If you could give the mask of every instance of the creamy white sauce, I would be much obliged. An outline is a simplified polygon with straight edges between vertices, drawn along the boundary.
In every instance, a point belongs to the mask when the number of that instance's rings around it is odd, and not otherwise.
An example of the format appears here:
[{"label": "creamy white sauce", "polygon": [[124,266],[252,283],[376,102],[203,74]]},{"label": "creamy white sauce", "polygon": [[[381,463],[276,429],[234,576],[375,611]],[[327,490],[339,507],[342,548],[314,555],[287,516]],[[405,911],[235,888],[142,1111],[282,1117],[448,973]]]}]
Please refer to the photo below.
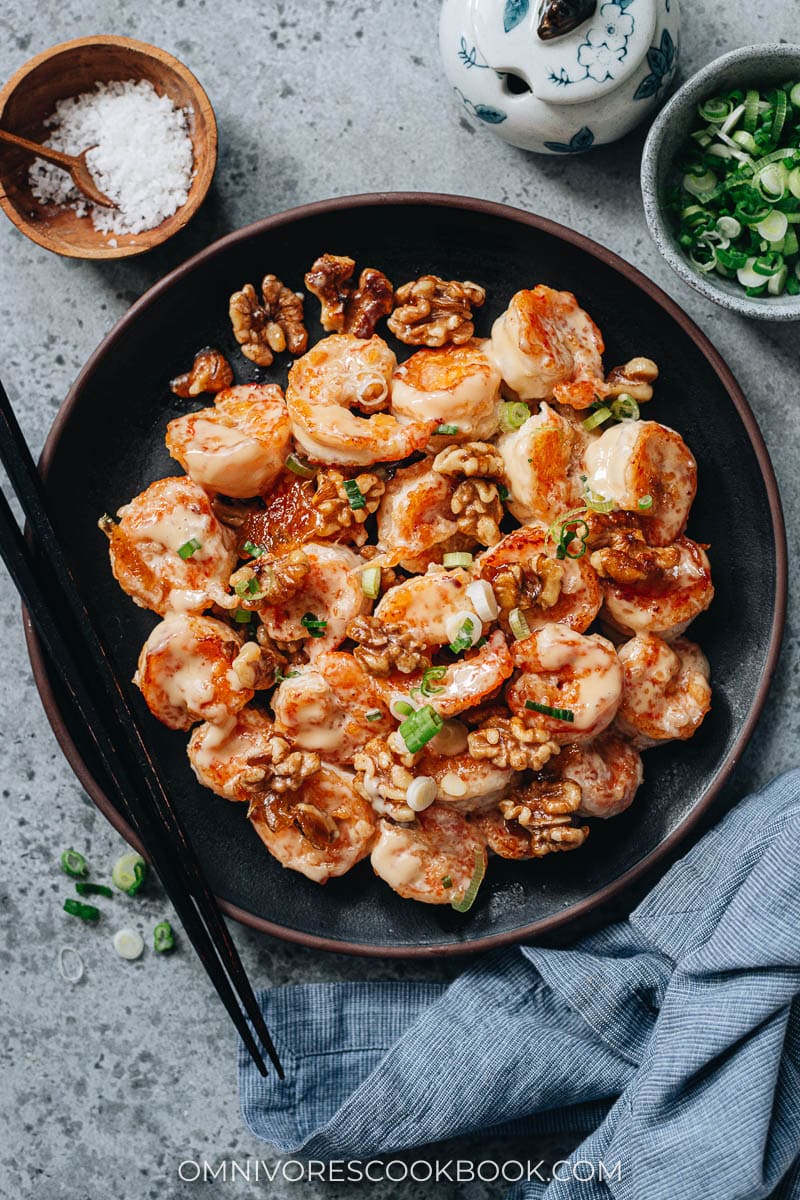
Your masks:
[{"label": "creamy white sauce", "polygon": [[265,473],[270,473],[269,448],[243,432],[240,428],[216,420],[200,417],[195,422],[193,438],[183,450],[182,454],[187,472],[196,482],[238,497],[251,496],[259,490]]},{"label": "creamy white sauce", "polygon": [[371,862],[376,874],[394,889],[406,886],[422,878],[424,871],[424,864],[409,835],[397,827],[384,824],[371,855]]},{"label": "creamy white sauce", "polygon": [[634,507],[639,499],[633,492],[627,478],[630,461],[642,429],[642,423],[637,421],[626,421],[618,424],[607,430],[589,444],[585,453],[587,473],[587,486],[600,496],[613,501],[622,507]]}]

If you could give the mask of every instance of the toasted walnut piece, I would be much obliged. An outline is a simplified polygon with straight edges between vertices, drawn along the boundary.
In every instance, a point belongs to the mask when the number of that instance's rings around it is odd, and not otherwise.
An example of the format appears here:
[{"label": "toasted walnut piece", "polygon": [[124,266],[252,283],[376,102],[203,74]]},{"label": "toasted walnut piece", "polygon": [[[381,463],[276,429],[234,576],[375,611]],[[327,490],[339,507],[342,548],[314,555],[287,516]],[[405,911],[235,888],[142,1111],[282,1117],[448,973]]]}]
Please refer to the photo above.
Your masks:
[{"label": "toasted walnut piece", "polygon": [[368,615],[360,615],[350,622],[346,631],[349,638],[358,643],[353,653],[358,662],[371,674],[386,677],[394,668],[404,674],[410,674],[418,670],[427,668],[432,664],[424,642],[418,641],[412,630],[405,626],[393,623],[384,624],[378,618]]},{"label": "toasted walnut piece", "polygon": [[466,343],[473,335],[472,307],[480,307],[485,302],[485,289],[469,281],[447,281],[435,275],[425,275],[398,288],[395,294],[396,307],[388,322],[389,329],[404,344],[439,347],[447,343],[458,345]]},{"label": "toasted walnut piece", "polygon": [[590,551],[611,545],[619,535],[628,534],[642,536],[640,520],[636,513],[625,510],[614,510],[608,513],[600,513],[590,509],[582,515],[588,527],[588,532],[586,536],[586,545]]},{"label": "toasted walnut piece", "polygon": [[263,690],[274,685],[276,669],[280,662],[279,656],[271,649],[248,640],[232,663],[230,668],[238,678],[243,689]]},{"label": "toasted walnut piece", "polygon": [[535,608],[546,610],[554,606],[560,598],[564,571],[563,564],[545,554],[538,553],[527,564],[513,563],[502,564],[492,576],[491,581],[501,614],[502,621],[506,621],[511,611],[518,608],[525,612]]},{"label": "toasted walnut piece", "polygon": [[317,474],[316,490],[312,503],[322,516],[323,524],[317,535],[324,538],[332,538],[348,530],[356,545],[362,545],[367,539],[367,533],[363,526],[368,517],[377,510],[386,485],[376,474],[364,473],[352,478],[364,500],[364,506],[353,509],[345,484],[345,477],[335,469]]},{"label": "toasted walnut piece", "polygon": [[204,393],[217,393],[231,386],[234,381],[233,369],[220,351],[211,348],[207,348],[200,351],[195,357],[191,370],[171,380],[170,389],[176,395],[182,398],[192,398]]},{"label": "toasted walnut piece", "polygon": [[359,551],[361,557],[367,563],[373,563],[377,558],[381,560],[380,564],[381,570],[380,593],[384,592],[398,582],[398,575],[394,568],[395,558],[381,550],[378,546],[370,545],[363,545]]},{"label": "toasted walnut piece", "polygon": [[316,260],[305,277],[306,288],[319,299],[321,306],[321,323],[326,332],[345,332],[364,339],[371,337],[379,320],[392,311],[394,300],[393,288],[386,276],[376,268],[366,268],[361,272],[357,288],[352,281],[356,261],[346,256],[338,256],[325,253]]},{"label": "toasted walnut piece", "polygon": [[439,474],[450,476],[461,475],[470,478],[477,476],[487,479],[502,479],[504,474],[504,466],[502,457],[495,447],[488,443],[475,441],[447,447],[436,455],[431,468]]},{"label": "toasted walnut piece", "polygon": [[229,304],[229,313],[234,334],[245,356],[259,366],[270,366],[276,353],[280,353],[287,349],[294,355],[302,354],[307,347],[308,337],[303,318],[303,295],[290,290],[274,274],[264,276],[261,287],[263,303],[259,303],[255,288],[249,282],[231,296]]},{"label": "toasted walnut piece", "polygon": [[[251,811],[255,804],[267,809],[272,801],[289,793],[298,791],[306,780],[320,769],[321,761],[318,753],[293,749],[287,739],[274,734],[269,740],[266,752],[250,758],[250,767],[238,777],[243,791],[251,797]],[[277,809],[273,808],[273,815],[277,815]]]},{"label": "toasted walnut piece", "polygon": [[401,736],[395,731],[386,738],[373,738],[354,755],[353,764],[356,772],[355,787],[370,803],[376,811],[399,821],[410,821],[415,819],[415,813],[406,805],[406,794],[415,777],[412,768],[420,756],[410,754]]},{"label": "toasted walnut piece", "polygon": [[517,717],[492,716],[481,726],[468,734],[468,745],[471,756],[477,760],[489,760],[499,769],[511,769],[516,771],[531,770],[540,771],[553,755],[559,754],[559,747],[542,730],[526,728],[521,719]]},{"label": "toasted walnut piece", "polygon": [[581,803],[581,789],[575,782],[565,780],[553,782],[536,781],[520,792],[500,802],[499,809],[506,821],[516,823],[531,834],[531,853],[533,857],[543,857],[550,853],[575,849],[582,845],[588,836],[589,827],[574,825],[573,816]]},{"label": "toasted walnut piece", "polygon": [[[242,608],[256,610],[265,605],[276,605],[284,603],[295,595],[305,581],[311,564],[303,550],[297,549],[284,556],[275,557],[261,556],[238,569],[230,578],[230,585],[237,593]],[[254,590],[253,581],[257,584]]]},{"label": "toasted walnut piece", "polygon": [[306,662],[305,649],[305,638],[293,640],[283,640],[271,637],[263,625],[259,625],[256,632],[257,641],[260,645],[270,648],[280,656],[281,661],[279,665],[282,670],[293,664],[302,664]]},{"label": "toasted walnut piece", "polygon": [[602,389],[602,397],[610,399],[623,394],[628,394],[641,403],[651,400],[653,393],[653,384],[658,377],[659,371],[654,361],[644,357],[636,357],[623,365],[615,367],[608,373]]},{"label": "toasted walnut piece", "polygon": [[539,554],[530,562],[530,571],[539,580],[540,590],[535,602],[541,609],[546,610],[554,606],[559,600],[561,593],[564,570],[563,564],[555,559],[545,554]]},{"label": "toasted walnut piece", "polygon": [[677,565],[680,560],[680,550],[675,546],[649,547],[639,531],[626,531],[612,534],[608,545],[594,551],[590,557],[590,563],[600,576],[621,584],[634,584],[652,582]]},{"label": "toasted walnut piece", "polygon": [[456,524],[459,531],[472,536],[481,544],[488,547],[496,544],[503,538],[499,526],[503,516],[503,508],[496,485],[483,479],[466,479],[457,486],[451,498],[451,511],[456,518]]}]

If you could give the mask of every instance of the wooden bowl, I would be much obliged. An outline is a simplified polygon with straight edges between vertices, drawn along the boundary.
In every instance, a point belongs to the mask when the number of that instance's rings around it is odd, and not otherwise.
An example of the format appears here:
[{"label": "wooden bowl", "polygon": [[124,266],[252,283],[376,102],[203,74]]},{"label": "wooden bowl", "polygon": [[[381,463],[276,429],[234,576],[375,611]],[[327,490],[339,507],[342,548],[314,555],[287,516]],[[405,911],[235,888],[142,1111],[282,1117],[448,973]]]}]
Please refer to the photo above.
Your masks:
[{"label": "wooden bowl", "polygon": [[155,228],[136,234],[105,234],[95,230],[90,217],[80,217],[69,207],[42,203],[33,197],[27,176],[32,156],[0,142],[0,206],[22,232],[39,245],[67,257],[101,259],[129,257],[150,250],[184,228],[204,200],[216,167],[217,131],[214,113],[204,89],[188,68],[166,51],[128,37],[101,36],[71,40],[53,47],[25,63],[0,91],[0,128],[42,143],[48,135],[44,122],[59,100],[90,90],[96,82],[148,80],[160,95],[168,95],[175,105],[189,110],[189,128],[194,154],[194,175],[186,204]]}]

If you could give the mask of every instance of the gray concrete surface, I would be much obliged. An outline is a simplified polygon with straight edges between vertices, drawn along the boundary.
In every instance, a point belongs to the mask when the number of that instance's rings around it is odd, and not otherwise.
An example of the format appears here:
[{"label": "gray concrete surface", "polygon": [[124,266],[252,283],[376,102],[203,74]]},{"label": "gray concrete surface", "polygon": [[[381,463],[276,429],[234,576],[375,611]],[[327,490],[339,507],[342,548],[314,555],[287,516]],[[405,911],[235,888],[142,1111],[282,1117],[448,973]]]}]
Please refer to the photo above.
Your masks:
[{"label": "gray concrete surface", "polygon": [[[171,244],[140,260],[99,265],[59,259],[33,245],[0,219],[0,367],[32,446],[38,451],[59,404],[87,355],[128,305],[167,270],[215,237],[264,215],[312,199],[361,191],[414,188],[479,195],[547,214],[613,248],[656,280],[695,317],[733,367],[761,423],[776,465],[793,544],[800,518],[797,328],[748,324],[699,299],[662,264],[651,245],[640,208],[637,179],[642,135],[588,158],[543,160],[520,153],[470,125],[441,77],[436,41],[437,5],[433,0],[280,3],[200,0],[42,1],[34,7],[0,0],[0,79],[53,42],[94,33],[123,33],[162,45],[191,65],[209,92],[220,122],[220,163],[212,194],[195,223]],[[236,1095],[234,1037],[191,952],[125,965],[110,949],[107,931],[67,927],[59,908],[65,889],[55,861],[61,847],[80,846],[98,867],[112,863],[123,844],[83,794],[53,739],[31,680],[14,592],[1,573],[3,656],[0,672],[1,838],[0,1197],[93,1200],[120,1192],[154,1200],[190,1196],[406,1196],[435,1194],[429,1185],[181,1184],[176,1170],[183,1159],[276,1159],[272,1149],[254,1141],[240,1122]],[[684,74],[738,44],[796,38],[796,10],[788,0],[685,1]],[[456,967],[387,965],[306,952],[236,927],[235,935],[251,977],[259,984],[314,980],[411,977],[446,978]],[[769,709],[738,772],[742,791],[797,761],[797,610],[792,603],[782,662]],[[113,928],[126,916],[145,931],[168,910],[157,893],[134,905],[114,900]],[[63,983],[56,968],[56,951],[66,941],[81,947],[87,975],[77,988]],[[498,1196],[502,1186],[436,1188],[435,1195]],[[497,1147],[470,1146],[449,1151],[500,1153]],[[551,1142],[526,1149],[554,1153],[560,1148]]]}]

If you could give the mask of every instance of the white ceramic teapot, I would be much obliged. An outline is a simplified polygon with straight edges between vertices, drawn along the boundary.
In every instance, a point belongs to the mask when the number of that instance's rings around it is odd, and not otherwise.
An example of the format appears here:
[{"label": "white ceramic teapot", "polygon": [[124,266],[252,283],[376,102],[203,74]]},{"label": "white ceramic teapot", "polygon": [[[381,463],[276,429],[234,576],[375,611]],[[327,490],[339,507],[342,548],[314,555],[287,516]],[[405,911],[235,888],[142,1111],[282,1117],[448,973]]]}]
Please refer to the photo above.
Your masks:
[{"label": "white ceramic teapot", "polygon": [[647,116],[665,99],[678,59],[680,13],[679,0],[444,0],[440,21],[440,43],[446,74],[469,114],[509,142],[524,149],[553,154],[577,153],[619,139]]}]

